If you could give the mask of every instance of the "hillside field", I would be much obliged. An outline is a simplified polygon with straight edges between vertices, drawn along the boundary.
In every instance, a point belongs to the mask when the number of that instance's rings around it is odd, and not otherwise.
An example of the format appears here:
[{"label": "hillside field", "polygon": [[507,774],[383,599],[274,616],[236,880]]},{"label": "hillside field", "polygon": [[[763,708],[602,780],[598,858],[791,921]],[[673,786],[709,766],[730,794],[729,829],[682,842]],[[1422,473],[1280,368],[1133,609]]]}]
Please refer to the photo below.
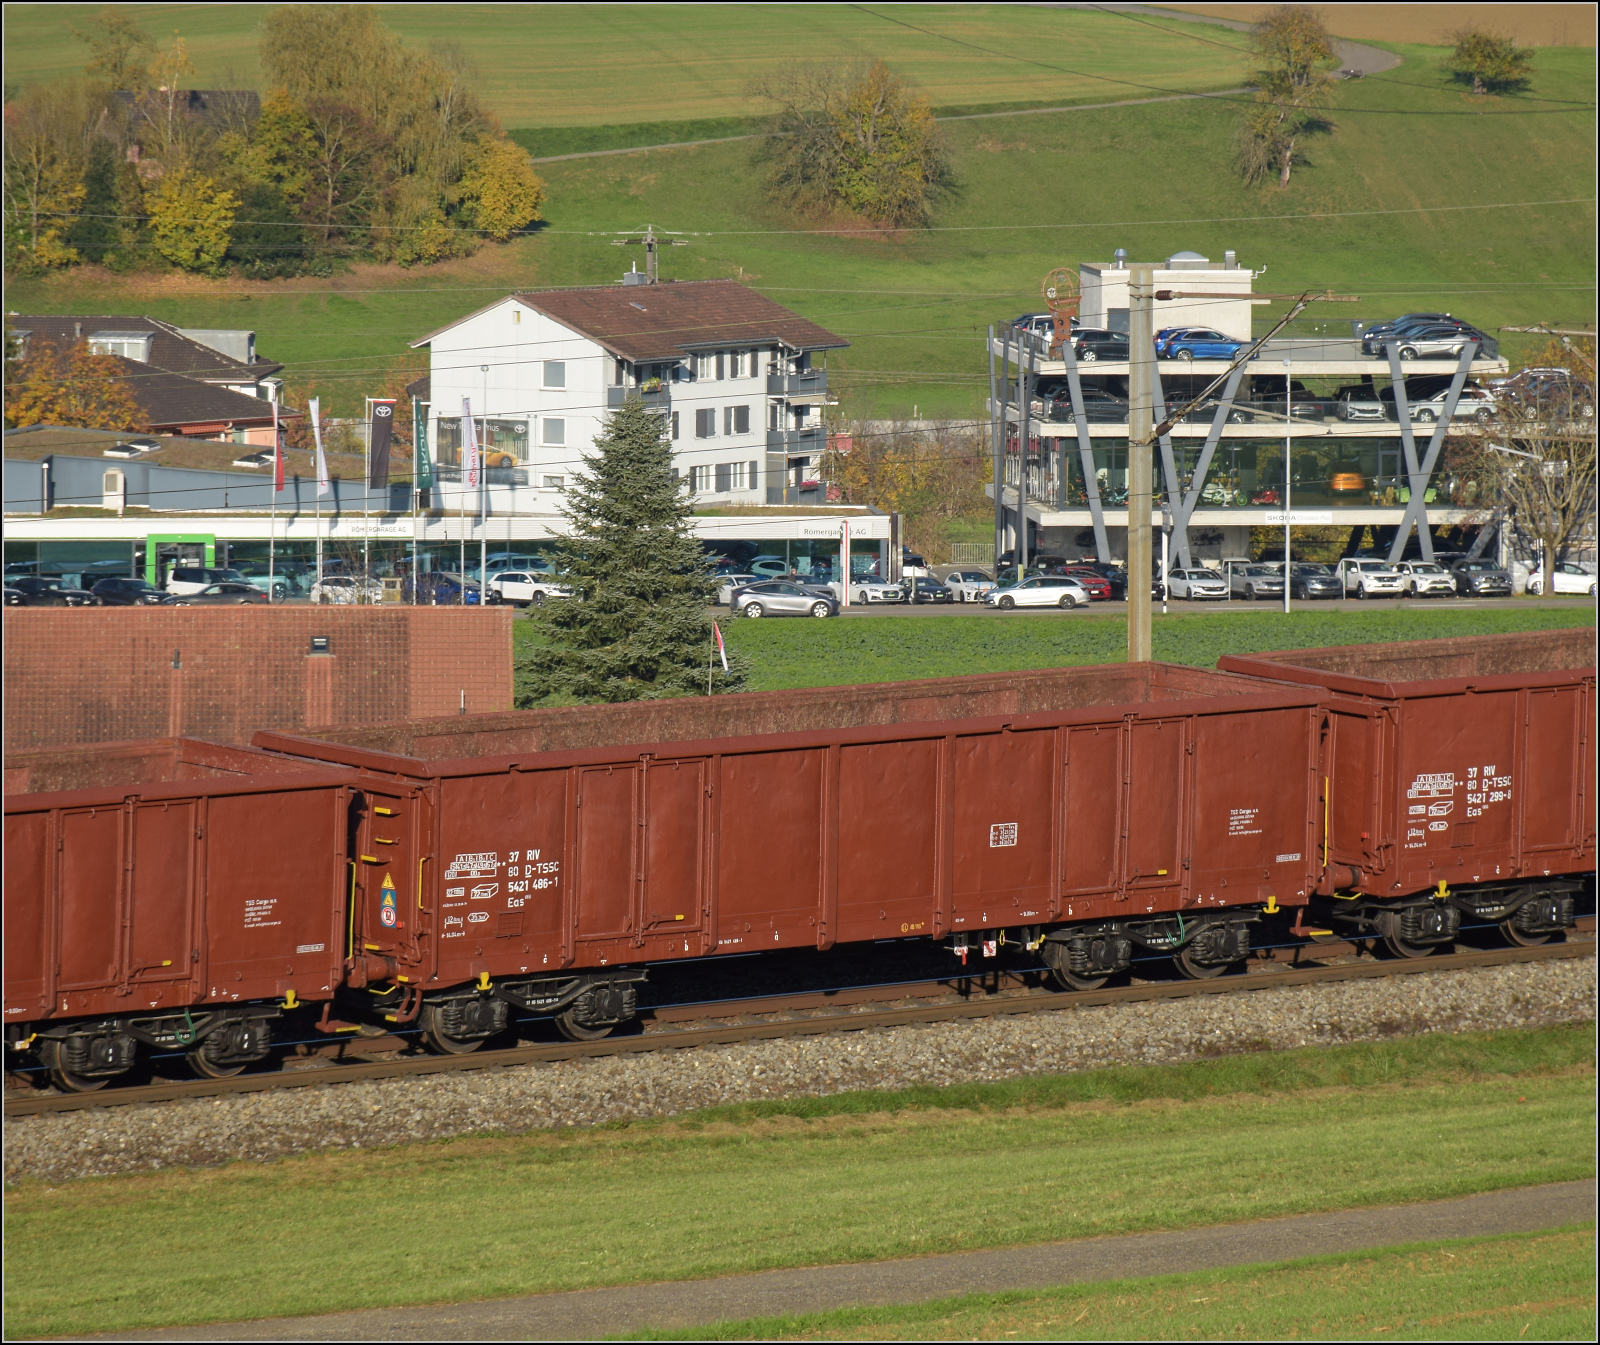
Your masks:
[{"label": "hillside field", "polygon": [[[1232,247],[1269,294],[1324,286],[1362,299],[1313,313],[1335,333],[1349,320],[1438,307],[1496,326],[1588,321],[1593,312],[1594,50],[1539,49],[1531,89],[1515,98],[1472,99],[1447,84],[1434,47],[1390,47],[1405,58],[1397,70],[1340,86],[1332,134],[1314,139],[1288,190],[1244,188],[1228,167],[1236,104],[1229,97],[946,121],[959,187],[928,231],[886,237],[817,232],[762,202],[746,142],[541,164],[551,192],[541,232],[425,272],[359,265],[331,279],[254,283],[175,276],[122,278],[88,269],[10,284],[13,311],[140,312],[194,326],[252,326],[264,353],[325,384],[336,413],[349,414],[411,341],[513,288],[611,283],[643,250],[610,246],[614,234],[650,223],[687,234],[690,245],[664,254],[666,277],[740,277],[852,342],[828,360],[849,411],[868,415],[972,416],[987,389],[981,330],[1038,304],[1038,282],[1050,267],[1108,257],[1120,245],[1138,260],[1190,248],[1216,258]],[[1034,57],[1121,78],[1132,59],[1172,62],[1164,79],[1225,87],[1236,73],[1238,33],[1199,24],[1156,29],[1105,15],[981,7],[928,11],[943,36],[882,52],[916,75],[948,48],[930,91],[941,106],[982,95],[1011,104],[1080,97],[1088,84],[1043,83]],[[596,113],[658,139],[682,116],[694,130],[738,130],[750,106],[729,95],[662,94],[719,62],[736,67],[764,40],[748,23],[778,11],[726,11],[725,35],[702,23],[703,44],[692,61],[676,45],[702,14],[652,10],[658,29],[671,14],[675,32]],[[563,9],[540,59],[605,75],[604,61],[585,66],[578,15],[605,27],[619,10]],[[9,77],[49,66],[42,18],[25,6],[10,11]],[[212,23],[221,52],[250,10],[172,6],[140,11],[152,31],[163,8],[196,34]],[[822,34],[851,34],[840,9],[807,9],[807,55],[823,55]],[[468,6],[449,11],[462,43],[491,41],[492,13]],[[404,34],[422,12],[397,7],[388,16]],[[600,123],[562,133],[614,140]],[[1506,333],[1502,350],[1514,358],[1530,341]],[[963,32],[1009,61],[958,45]],[[1056,48],[1033,38],[1062,24]],[[485,61],[486,98],[499,97]],[[1141,92],[1106,84],[1112,98]],[[1095,31],[1122,35],[1096,47]],[[1280,307],[1257,309],[1264,324]]]}]

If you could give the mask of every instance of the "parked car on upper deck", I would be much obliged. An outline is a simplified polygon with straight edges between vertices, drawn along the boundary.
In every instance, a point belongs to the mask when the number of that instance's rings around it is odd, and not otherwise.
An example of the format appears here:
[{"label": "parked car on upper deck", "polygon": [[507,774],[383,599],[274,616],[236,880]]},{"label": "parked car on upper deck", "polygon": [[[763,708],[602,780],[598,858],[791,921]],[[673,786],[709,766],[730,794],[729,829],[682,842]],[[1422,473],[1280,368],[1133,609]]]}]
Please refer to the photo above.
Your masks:
[{"label": "parked car on upper deck", "polygon": [[1364,355],[1385,357],[1387,344],[1392,343],[1403,346],[1412,335],[1423,330],[1466,331],[1482,336],[1465,321],[1447,314],[1413,314],[1365,329],[1361,334],[1361,348]]},{"label": "parked car on upper deck", "polygon": [[[1488,339],[1485,334],[1465,324],[1441,323],[1399,329],[1390,339],[1397,344],[1399,357],[1404,360],[1452,357],[1459,357],[1463,349],[1469,342],[1476,341],[1481,346]],[[1371,353],[1385,355],[1386,349],[1381,346]]]},{"label": "parked car on upper deck", "polygon": [[[1433,423],[1443,416],[1448,400],[1450,378],[1442,376],[1406,379],[1406,397],[1409,416],[1414,423]],[[1471,420],[1484,424],[1491,419],[1497,407],[1497,397],[1474,383],[1468,382],[1462,388],[1452,420]],[[1398,412],[1394,386],[1383,388],[1378,395],[1387,419],[1398,421]]]},{"label": "parked car on upper deck", "polygon": [[1073,333],[1070,341],[1078,362],[1089,363],[1101,361],[1127,363],[1130,357],[1129,336],[1125,333],[1096,328],[1078,328]]},{"label": "parked car on upper deck", "polygon": [[1195,359],[1233,359],[1249,342],[1236,339],[1210,328],[1182,328],[1168,336],[1159,352],[1159,358],[1167,360],[1191,361]]}]

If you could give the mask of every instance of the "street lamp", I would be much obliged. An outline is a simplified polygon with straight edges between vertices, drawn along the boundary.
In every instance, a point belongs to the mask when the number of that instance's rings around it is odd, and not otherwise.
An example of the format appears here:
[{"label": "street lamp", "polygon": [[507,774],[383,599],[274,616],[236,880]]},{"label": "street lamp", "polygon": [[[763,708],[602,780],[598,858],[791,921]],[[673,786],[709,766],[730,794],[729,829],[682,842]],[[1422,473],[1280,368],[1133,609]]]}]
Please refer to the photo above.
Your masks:
[{"label": "street lamp", "polygon": [[1285,372],[1286,406],[1285,433],[1285,467],[1283,501],[1284,509],[1284,540],[1283,595],[1284,611],[1287,615],[1291,609],[1291,497],[1292,425],[1292,397],[1291,360],[1285,357],[1282,361]]}]

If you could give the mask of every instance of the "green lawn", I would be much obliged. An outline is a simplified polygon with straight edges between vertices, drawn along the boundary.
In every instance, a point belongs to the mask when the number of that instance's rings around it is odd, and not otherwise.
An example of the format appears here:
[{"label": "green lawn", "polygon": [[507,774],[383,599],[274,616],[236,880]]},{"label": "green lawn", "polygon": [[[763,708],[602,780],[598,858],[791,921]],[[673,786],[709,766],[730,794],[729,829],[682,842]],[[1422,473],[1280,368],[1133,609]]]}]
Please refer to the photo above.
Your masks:
[{"label": "green lawn", "polygon": [[1102,1070],[1054,1080],[727,1108],[664,1122],[317,1155],[279,1162],[13,1188],[6,1201],[7,1325],[10,1337],[82,1333],[397,1304],[451,1301],[1023,1244],[1121,1232],[1200,1226],[1318,1210],[1416,1201],[1586,1177],[1594,1171],[1594,1044],[1588,1027],[1403,1040],[1218,1059],[1204,1064]]},{"label": "green lawn", "polygon": [[[1314,140],[1289,190],[1244,188],[1227,169],[1234,106],[1210,100],[946,123],[961,194],[938,209],[934,230],[886,239],[807,234],[760,198],[744,143],[545,164],[550,193],[545,231],[425,272],[361,266],[332,279],[254,283],[76,273],[12,282],[7,305],[21,312],[141,312],[191,326],[254,327],[262,353],[329,384],[331,412],[350,415],[406,343],[516,287],[611,283],[634,257],[606,236],[645,224],[692,234],[662,262],[670,278],[740,277],[852,342],[828,361],[848,412],[971,416],[987,390],[982,328],[1038,305],[1038,282],[1050,267],[1110,256],[1116,246],[1155,259],[1186,248],[1268,269],[1257,289],[1280,293],[1320,285],[1363,298],[1317,315],[1340,332],[1348,319],[1439,306],[1489,326],[1582,320],[1593,309],[1593,112],[1544,99],[1593,100],[1594,49],[1540,48],[1529,94],[1479,105],[1444,86],[1436,48],[1405,47],[1399,69],[1340,87],[1334,135]],[[1197,39],[1234,40],[1225,30],[1189,25],[1179,38],[1109,15],[1003,8],[936,11],[934,24],[994,23],[1017,56],[1037,55],[1036,33],[1058,24],[1110,25],[1117,42],[1064,42],[1076,69],[1122,70],[1121,61],[1155,59],[1174,42],[1207,62],[1227,55]],[[636,63],[626,89],[727,78],[712,42],[693,60],[657,34],[613,45]],[[609,84],[605,115],[622,125],[681,116],[705,131],[707,114],[745,116],[750,109],[709,99],[671,112],[623,97]],[[1034,102],[1036,69],[1014,59],[999,77],[980,62],[973,77],[991,101]],[[822,55],[818,34],[850,22],[841,8],[804,10],[805,54]],[[777,10],[717,10],[708,21],[738,36],[744,24],[777,22]],[[559,8],[551,23],[614,24],[617,9]],[[976,99],[966,83],[942,75],[929,86],[939,103]],[[21,7],[9,11],[13,64],[30,49],[14,29],[36,21]],[[473,35],[473,7],[455,7],[436,20]],[[249,7],[184,10],[216,24]],[[679,27],[678,10],[653,9],[655,25]],[[1529,341],[1507,333],[1503,349],[1514,357]],[[956,65],[978,55],[945,41]],[[671,140],[658,120],[638,134]],[[601,128],[580,129],[602,143],[616,139]],[[395,10],[411,23],[433,11]]]},{"label": "green lawn", "polygon": [[790,1318],[755,1319],[680,1332],[642,1333],[632,1339],[795,1340],[1172,1340],[1177,1339],[1594,1340],[1596,1325],[1594,1277],[1595,1236],[1592,1228],[1518,1236],[1410,1244],[1385,1249],[1215,1271],[1029,1292],[966,1296],[913,1306],[854,1309]]},{"label": "green lawn", "polygon": [[[1005,613],[986,611],[934,616],[853,616],[831,621],[718,619],[729,647],[752,658],[751,691],[860,684],[1048,667],[1119,662],[1126,657],[1126,619],[1087,612]],[[1591,626],[1595,611],[1585,608],[1542,609],[1531,599],[1525,608],[1488,610],[1376,607],[1353,603],[1293,611],[1227,611],[1153,617],[1153,653],[1157,660],[1210,668],[1225,654]],[[513,624],[514,652],[527,647],[536,632],[531,622]]]}]

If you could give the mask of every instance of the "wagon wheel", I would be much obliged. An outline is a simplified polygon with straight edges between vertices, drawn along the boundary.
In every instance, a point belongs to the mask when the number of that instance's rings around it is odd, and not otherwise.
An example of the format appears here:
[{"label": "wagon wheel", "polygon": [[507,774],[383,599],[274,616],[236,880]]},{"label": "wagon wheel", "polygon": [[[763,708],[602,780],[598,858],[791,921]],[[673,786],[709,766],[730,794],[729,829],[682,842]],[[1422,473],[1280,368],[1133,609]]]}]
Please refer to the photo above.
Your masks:
[{"label": "wagon wheel", "polygon": [[219,1064],[206,1058],[203,1049],[203,1043],[186,1052],[185,1059],[192,1071],[199,1077],[213,1079],[223,1079],[233,1077],[244,1071],[246,1065],[242,1062],[230,1065]]},{"label": "wagon wheel", "polygon": [[559,1032],[569,1040],[582,1042],[602,1039],[611,1033],[615,1025],[591,1026],[578,1023],[570,1007],[556,1016],[554,1021]]},{"label": "wagon wheel", "polygon": [[1075,268],[1057,267],[1047,273],[1041,284],[1041,293],[1055,321],[1059,323],[1064,340],[1070,331],[1070,319],[1078,313],[1081,297],[1079,279]]},{"label": "wagon wheel", "polygon": [[451,1036],[443,1031],[440,1024],[441,1006],[434,1004],[424,1004],[419,1015],[420,1035],[428,1048],[440,1054],[466,1054],[476,1050],[482,1045],[482,1039],[465,1040]]},{"label": "wagon wheel", "polygon": [[1052,966],[1051,974],[1064,989],[1076,991],[1092,991],[1103,987],[1109,980],[1112,973],[1108,972],[1094,976],[1083,976],[1061,967]]},{"label": "wagon wheel", "polygon": [[1552,932],[1530,933],[1517,929],[1512,919],[1508,919],[1500,923],[1500,930],[1507,943],[1513,946],[1528,947],[1538,947],[1548,942],[1554,937]]},{"label": "wagon wheel", "polygon": [[1393,956],[1404,959],[1418,959],[1430,956],[1442,945],[1415,943],[1401,936],[1398,912],[1380,912],[1377,921],[1377,927],[1383,943]]},{"label": "wagon wheel", "polygon": [[1174,953],[1174,962],[1177,969],[1185,978],[1196,980],[1211,979],[1222,975],[1228,971],[1230,964],[1202,964],[1193,959],[1191,947],[1187,946]]},{"label": "wagon wheel", "polygon": [[39,1055],[54,1084],[64,1092],[87,1093],[104,1088],[109,1082],[109,1077],[92,1078],[72,1073],[61,1064],[61,1041],[57,1039],[45,1039],[40,1045]]}]

